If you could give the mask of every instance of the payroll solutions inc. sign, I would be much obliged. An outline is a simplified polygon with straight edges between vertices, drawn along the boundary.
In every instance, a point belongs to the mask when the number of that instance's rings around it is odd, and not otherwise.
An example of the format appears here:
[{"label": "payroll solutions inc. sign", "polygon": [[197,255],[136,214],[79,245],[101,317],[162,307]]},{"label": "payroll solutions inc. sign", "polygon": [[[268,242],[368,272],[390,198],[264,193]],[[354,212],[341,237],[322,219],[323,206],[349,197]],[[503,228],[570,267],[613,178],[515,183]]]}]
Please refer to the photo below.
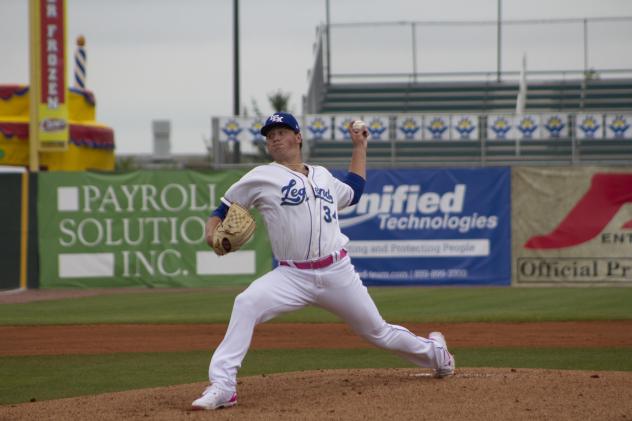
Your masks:
[{"label": "payroll solutions inc. sign", "polygon": [[567,167],[563,168],[514,168],[512,175],[513,204],[513,283],[520,285],[632,285],[632,172],[622,168]]},{"label": "payroll solutions inc. sign", "polygon": [[152,286],[207,286],[210,282],[249,282],[270,269],[270,254],[267,237],[260,222],[252,241],[240,251],[218,258],[206,244],[204,229],[209,214],[218,206],[221,196],[228,187],[243,175],[243,171],[229,171],[209,174],[190,171],[142,171],[126,174],[115,175],[91,173],[42,173],[39,177],[38,210],[40,265],[40,286],[45,287],[103,287],[143,285]]}]

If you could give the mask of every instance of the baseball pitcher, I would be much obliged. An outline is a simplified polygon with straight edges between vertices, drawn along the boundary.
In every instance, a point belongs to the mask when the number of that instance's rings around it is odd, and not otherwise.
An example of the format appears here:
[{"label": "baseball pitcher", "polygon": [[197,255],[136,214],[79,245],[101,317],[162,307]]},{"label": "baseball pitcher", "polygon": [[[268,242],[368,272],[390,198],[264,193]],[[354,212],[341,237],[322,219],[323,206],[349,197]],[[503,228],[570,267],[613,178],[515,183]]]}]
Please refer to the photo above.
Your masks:
[{"label": "baseball pitcher", "polygon": [[206,225],[206,239],[219,256],[237,250],[248,240],[254,231],[254,222],[247,210],[255,206],[264,219],[274,255],[279,262],[278,267],[256,280],[244,291],[236,297],[225,337],[214,353],[209,368],[210,384],[192,404],[192,409],[210,410],[237,404],[237,373],[249,347],[255,326],[281,314],[314,305],[334,313],[346,322],[359,335],[374,345],[393,352],[420,367],[433,368],[436,377],[445,377],[454,373],[455,363],[440,332],[431,332],[427,339],[416,335],[405,328],[385,322],[356,272],[345,247],[349,240],[339,229],[338,210],[357,203],[363,191],[366,177],[366,152],[369,133],[360,120],[348,126],[353,146],[349,171],[344,180],[338,180],[325,168],[306,164],[301,160],[302,137],[298,121],[290,113],[278,112],[268,118],[260,132],[266,139],[266,147],[274,162],[254,168],[227,190]]}]

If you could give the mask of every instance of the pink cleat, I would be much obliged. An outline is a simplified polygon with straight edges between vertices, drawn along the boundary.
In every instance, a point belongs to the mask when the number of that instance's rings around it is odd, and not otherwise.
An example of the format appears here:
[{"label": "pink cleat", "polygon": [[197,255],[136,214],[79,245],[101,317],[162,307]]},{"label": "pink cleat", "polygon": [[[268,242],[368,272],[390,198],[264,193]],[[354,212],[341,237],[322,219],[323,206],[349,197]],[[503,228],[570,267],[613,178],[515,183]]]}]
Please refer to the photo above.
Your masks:
[{"label": "pink cleat", "polygon": [[231,407],[237,404],[237,392],[225,391],[220,389],[214,385],[210,385],[204,391],[201,397],[192,402],[191,410],[214,410],[220,408],[224,408]]},{"label": "pink cleat", "polygon": [[442,378],[450,376],[454,374],[455,366],[455,360],[448,350],[445,339],[442,333],[438,332],[431,332],[428,336],[430,340],[434,342],[435,348],[435,360],[436,362],[434,372],[434,378]]}]

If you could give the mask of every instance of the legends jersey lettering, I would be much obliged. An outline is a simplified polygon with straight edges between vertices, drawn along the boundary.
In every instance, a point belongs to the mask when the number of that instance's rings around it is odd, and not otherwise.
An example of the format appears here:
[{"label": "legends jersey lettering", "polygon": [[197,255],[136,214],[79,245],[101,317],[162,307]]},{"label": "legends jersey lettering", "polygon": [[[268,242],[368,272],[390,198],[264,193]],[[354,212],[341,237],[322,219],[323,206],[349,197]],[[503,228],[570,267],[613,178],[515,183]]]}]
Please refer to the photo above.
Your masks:
[{"label": "legends jersey lettering", "polygon": [[281,188],[282,196],[281,206],[288,205],[293,206],[301,204],[305,199],[306,191],[305,193],[305,188],[295,189],[294,187],[297,183],[295,179],[292,179],[287,185]]},{"label": "legends jersey lettering", "polygon": [[323,189],[324,188],[315,187],[314,189],[314,193],[316,198],[319,198],[329,203],[333,203],[333,198],[329,190]]}]

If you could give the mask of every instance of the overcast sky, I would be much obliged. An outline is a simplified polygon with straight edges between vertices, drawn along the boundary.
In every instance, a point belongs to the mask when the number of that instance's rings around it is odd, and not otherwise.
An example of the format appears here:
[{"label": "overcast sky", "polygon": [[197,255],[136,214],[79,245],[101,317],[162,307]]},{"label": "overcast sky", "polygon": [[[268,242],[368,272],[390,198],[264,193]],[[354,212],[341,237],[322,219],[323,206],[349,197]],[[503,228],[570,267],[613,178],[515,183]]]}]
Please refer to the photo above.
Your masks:
[{"label": "overcast sky", "polygon": [[[97,100],[97,119],[114,128],[118,153],[152,153],[151,120],[168,118],[172,123],[172,153],[205,153],[202,135],[210,136],[210,116],[229,116],[233,111],[232,0],[68,0],[68,72],[71,81],[75,38],[82,33],[87,39],[87,87],[95,93]],[[241,104],[251,110],[254,99],[265,114],[271,112],[266,95],[279,89],[291,94],[290,105],[292,111],[301,114],[301,99],[308,89],[307,75],[313,64],[316,27],[325,21],[325,0],[240,0],[241,48]],[[498,0],[331,0],[331,23],[417,21],[496,20]],[[410,26],[393,26],[354,29],[338,28],[332,34],[333,71],[341,72],[411,72]],[[420,28],[417,63],[419,71],[496,70],[495,27],[467,27]],[[553,27],[508,27],[503,44],[503,69],[517,70],[523,51],[528,53],[529,69],[582,68],[583,57],[581,25],[557,25]],[[28,84],[28,0],[0,0],[0,84]],[[503,20],[632,16],[632,0],[503,0]],[[589,55],[591,67],[631,68],[632,22],[628,21],[617,25],[598,25],[590,29]]]}]

